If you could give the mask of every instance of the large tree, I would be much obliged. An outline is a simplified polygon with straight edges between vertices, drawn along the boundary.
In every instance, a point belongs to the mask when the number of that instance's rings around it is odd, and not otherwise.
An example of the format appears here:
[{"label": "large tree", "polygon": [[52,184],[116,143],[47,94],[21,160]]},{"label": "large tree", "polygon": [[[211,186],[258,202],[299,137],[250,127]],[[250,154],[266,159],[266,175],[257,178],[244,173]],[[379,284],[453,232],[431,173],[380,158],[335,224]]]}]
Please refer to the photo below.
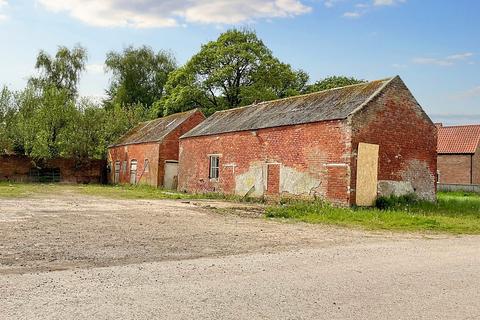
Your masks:
[{"label": "large tree", "polygon": [[248,104],[258,100],[269,100],[298,94],[303,91],[308,80],[308,76],[305,72],[293,70],[290,65],[280,62],[257,36],[254,32],[246,30],[238,30],[234,29],[221,34],[218,39],[203,45],[200,51],[195,55],[183,66],[171,74],[166,85],[166,93],[161,102],[154,104],[158,115],[164,115],[199,107],[203,109],[206,115],[218,110],[231,108]]},{"label": "large tree", "polygon": [[87,59],[87,50],[79,45],[77,45],[71,49],[63,46],[59,47],[54,57],[42,50],[38,54],[35,67],[39,72],[38,76],[35,76],[30,79],[30,84],[33,84],[37,89],[44,90],[49,87],[54,87],[60,90],[65,90],[72,97],[76,97],[81,73],[85,70]]},{"label": "large tree", "polygon": [[174,57],[169,53],[165,51],[154,52],[152,48],[145,46],[138,48],[130,47],[124,48],[123,52],[109,52],[105,61],[106,69],[112,73],[112,77],[109,89],[107,91],[108,98],[106,101],[109,106],[117,104],[125,107],[133,105],[141,104],[148,110],[154,102],[162,98],[164,91],[164,87],[170,72],[176,69],[176,62]]}]

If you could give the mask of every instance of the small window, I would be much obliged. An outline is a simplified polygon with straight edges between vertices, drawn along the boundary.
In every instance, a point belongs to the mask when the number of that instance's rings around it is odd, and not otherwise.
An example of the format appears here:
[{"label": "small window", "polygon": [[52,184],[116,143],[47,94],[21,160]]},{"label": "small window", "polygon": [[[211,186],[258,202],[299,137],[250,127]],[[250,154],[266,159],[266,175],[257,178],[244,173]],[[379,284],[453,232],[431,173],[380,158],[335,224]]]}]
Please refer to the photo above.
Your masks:
[{"label": "small window", "polygon": [[123,174],[126,174],[127,170],[127,162],[125,159],[122,164],[122,170]]},{"label": "small window", "polygon": [[218,179],[219,177],[219,156],[217,155],[213,155],[209,157],[209,178],[212,179]]},{"label": "small window", "polygon": [[149,161],[150,160],[146,159],[144,161],[144,172],[147,173],[149,172]]}]

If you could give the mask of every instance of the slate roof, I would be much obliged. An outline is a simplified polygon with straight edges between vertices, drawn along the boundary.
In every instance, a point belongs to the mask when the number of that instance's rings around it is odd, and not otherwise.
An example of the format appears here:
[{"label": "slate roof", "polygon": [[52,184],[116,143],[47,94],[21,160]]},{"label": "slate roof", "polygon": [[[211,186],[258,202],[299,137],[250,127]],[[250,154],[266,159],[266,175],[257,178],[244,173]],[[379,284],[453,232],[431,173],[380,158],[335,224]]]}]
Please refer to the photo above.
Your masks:
[{"label": "slate roof", "polygon": [[463,125],[461,126],[437,126],[438,132],[437,153],[442,154],[474,154],[479,146],[480,140],[480,125]]},{"label": "slate roof", "polygon": [[195,109],[186,112],[178,113],[164,117],[140,123],[130,130],[117,141],[109,147],[154,142],[158,142],[160,141],[197,111],[199,109]]},{"label": "slate roof", "polygon": [[313,93],[255,104],[248,106],[216,112],[196,127],[181,137],[182,138],[258,129],[323,121],[347,118],[349,114],[360,108],[381,91],[394,77],[365,83],[321,91]]}]

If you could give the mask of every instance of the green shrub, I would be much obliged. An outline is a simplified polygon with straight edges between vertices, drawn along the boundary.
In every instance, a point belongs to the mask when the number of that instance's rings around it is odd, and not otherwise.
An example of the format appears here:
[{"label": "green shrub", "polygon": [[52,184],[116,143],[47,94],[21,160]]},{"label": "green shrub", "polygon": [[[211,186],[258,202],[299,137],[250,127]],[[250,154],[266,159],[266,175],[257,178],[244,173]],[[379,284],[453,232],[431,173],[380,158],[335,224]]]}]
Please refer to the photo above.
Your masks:
[{"label": "green shrub", "polygon": [[418,198],[414,193],[401,196],[397,196],[391,195],[387,197],[382,196],[378,198],[375,202],[375,208],[382,210],[388,210],[399,209],[414,205],[419,202]]}]

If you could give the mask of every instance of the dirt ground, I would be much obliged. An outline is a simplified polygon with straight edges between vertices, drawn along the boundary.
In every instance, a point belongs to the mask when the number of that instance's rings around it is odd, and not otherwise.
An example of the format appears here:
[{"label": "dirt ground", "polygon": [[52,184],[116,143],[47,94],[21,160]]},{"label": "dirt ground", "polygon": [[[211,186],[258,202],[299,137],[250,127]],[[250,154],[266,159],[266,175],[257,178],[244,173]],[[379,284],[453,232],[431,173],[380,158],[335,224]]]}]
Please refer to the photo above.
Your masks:
[{"label": "dirt ground", "polygon": [[63,270],[78,268],[101,267],[158,261],[192,259],[201,257],[224,256],[258,252],[276,252],[300,247],[323,246],[354,241],[365,241],[376,235],[363,232],[314,226],[305,224],[281,223],[256,217],[256,213],[263,208],[259,205],[239,204],[215,201],[137,200],[123,200],[86,196],[67,190],[54,195],[39,194],[28,198],[0,199],[0,274]]},{"label": "dirt ground", "polygon": [[54,195],[38,195],[28,198],[0,199],[0,319],[323,319],[375,319],[476,319],[480,317],[480,238],[431,235],[369,232],[316,225],[270,221],[258,216],[263,207],[214,201],[120,200],[86,196],[67,190]]}]

